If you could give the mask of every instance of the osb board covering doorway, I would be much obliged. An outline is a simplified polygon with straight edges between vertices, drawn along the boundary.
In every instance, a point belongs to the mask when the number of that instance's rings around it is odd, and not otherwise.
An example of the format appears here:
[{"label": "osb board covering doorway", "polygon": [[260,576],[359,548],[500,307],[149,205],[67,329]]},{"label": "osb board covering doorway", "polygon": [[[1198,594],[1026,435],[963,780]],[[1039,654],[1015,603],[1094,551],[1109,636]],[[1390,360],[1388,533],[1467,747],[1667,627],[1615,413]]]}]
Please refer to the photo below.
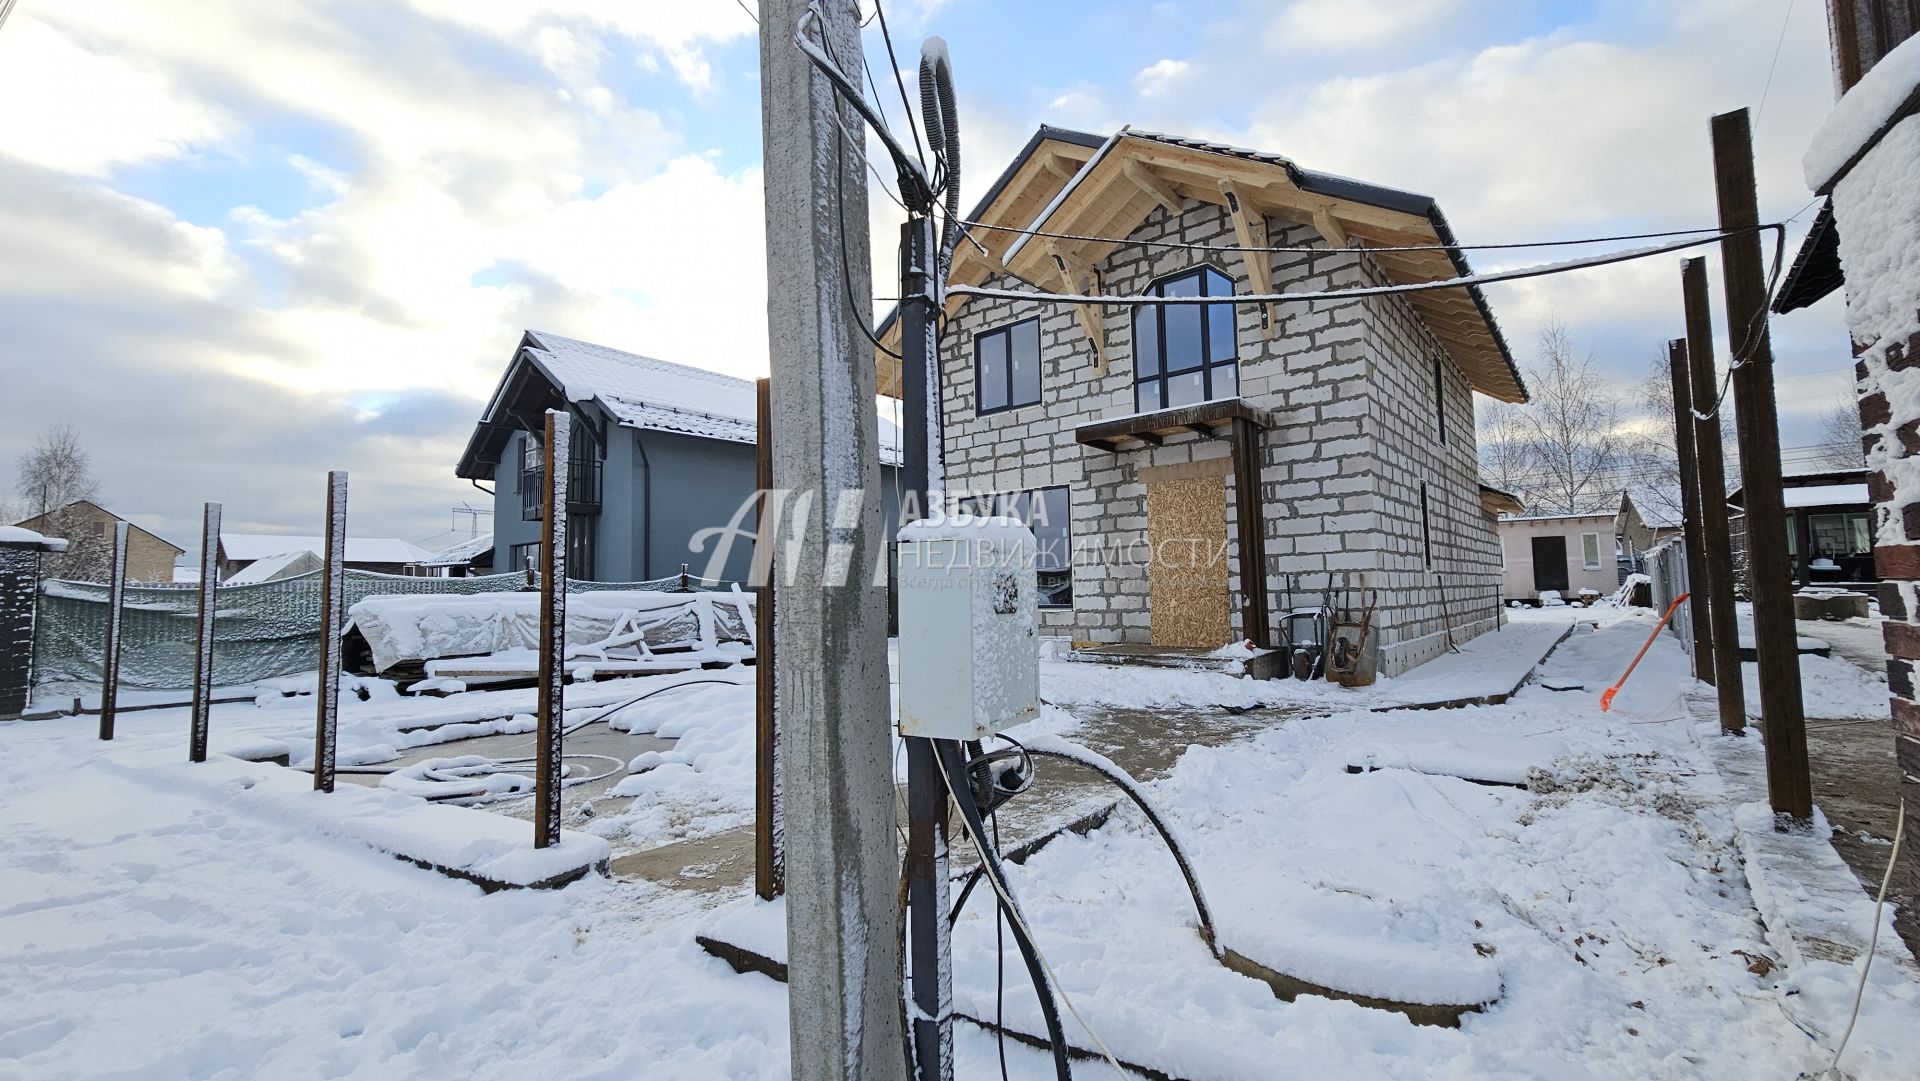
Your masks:
[{"label": "osb board covering doorway", "polygon": [[1169,647],[1218,647],[1231,639],[1228,580],[1225,459],[1162,470],[1140,471],[1147,488],[1148,537],[1151,553],[1148,570],[1151,644]]}]

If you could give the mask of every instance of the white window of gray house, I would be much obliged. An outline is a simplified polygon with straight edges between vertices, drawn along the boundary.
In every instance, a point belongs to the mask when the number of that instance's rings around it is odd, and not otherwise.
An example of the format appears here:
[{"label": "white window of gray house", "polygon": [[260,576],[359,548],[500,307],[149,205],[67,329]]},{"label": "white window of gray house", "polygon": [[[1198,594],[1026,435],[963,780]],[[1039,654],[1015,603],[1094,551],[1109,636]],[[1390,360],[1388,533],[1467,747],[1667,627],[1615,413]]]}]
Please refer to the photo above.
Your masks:
[{"label": "white window of gray house", "polygon": [[1051,486],[1043,488],[962,499],[960,508],[967,513],[977,514],[985,512],[1018,520],[1028,525],[1035,535],[1038,603],[1041,608],[1070,608],[1072,604],[1070,498],[1067,486]]},{"label": "white window of gray house", "polygon": [[976,334],[976,411],[982,415],[1038,403],[1040,399],[1039,321],[1037,317]]},{"label": "white window of gray house", "polygon": [[1596,570],[1600,568],[1600,546],[1598,533],[1589,532],[1581,534],[1582,553],[1584,570]]},{"label": "white window of gray house", "polygon": [[[1136,386],[1136,411],[1151,411],[1234,397],[1238,395],[1236,319],[1232,302],[1216,304],[1144,305],[1135,310],[1133,333]],[[1170,297],[1232,297],[1232,280],[1213,267],[1201,267],[1156,282],[1147,289],[1147,295]]]}]

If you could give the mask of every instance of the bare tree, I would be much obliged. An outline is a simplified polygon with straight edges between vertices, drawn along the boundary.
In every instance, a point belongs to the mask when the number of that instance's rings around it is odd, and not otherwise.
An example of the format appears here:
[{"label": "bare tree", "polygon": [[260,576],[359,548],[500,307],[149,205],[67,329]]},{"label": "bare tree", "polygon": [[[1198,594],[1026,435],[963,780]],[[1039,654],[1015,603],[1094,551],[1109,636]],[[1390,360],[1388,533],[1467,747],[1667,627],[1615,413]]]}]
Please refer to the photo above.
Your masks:
[{"label": "bare tree", "polygon": [[1864,467],[1865,462],[1860,423],[1856,409],[1843,404],[1834,407],[1823,417],[1817,444],[1819,460],[1822,466],[1835,469]]},{"label": "bare tree", "polygon": [[1619,431],[1620,401],[1598,371],[1594,354],[1577,352],[1566,326],[1553,320],[1541,330],[1536,361],[1526,373],[1533,400],[1519,415],[1520,428],[1534,458],[1528,495],[1532,507],[1551,513],[1595,513],[1615,510],[1620,490],[1620,473],[1628,458],[1628,444]]},{"label": "bare tree", "polygon": [[1479,451],[1481,480],[1490,486],[1524,500],[1534,456],[1521,422],[1523,406],[1484,398],[1477,407],[1476,430]]},{"label": "bare tree", "polygon": [[74,425],[63,421],[44,431],[28,454],[21,459],[15,490],[30,517],[26,521],[38,532],[69,541],[65,553],[50,553],[41,564],[48,577],[100,581],[107,576],[111,547],[111,530],[104,535],[99,521],[75,510],[75,502],[94,499],[98,488],[91,471],[91,459]]},{"label": "bare tree", "polygon": [[16,486],[17,493],[33,515],[43,516],[65,507],[74,501],[92,499],[98,490],[92,474],[90,456],[73,424],[60,422],[43,432],[30,452],[21,460]]}]

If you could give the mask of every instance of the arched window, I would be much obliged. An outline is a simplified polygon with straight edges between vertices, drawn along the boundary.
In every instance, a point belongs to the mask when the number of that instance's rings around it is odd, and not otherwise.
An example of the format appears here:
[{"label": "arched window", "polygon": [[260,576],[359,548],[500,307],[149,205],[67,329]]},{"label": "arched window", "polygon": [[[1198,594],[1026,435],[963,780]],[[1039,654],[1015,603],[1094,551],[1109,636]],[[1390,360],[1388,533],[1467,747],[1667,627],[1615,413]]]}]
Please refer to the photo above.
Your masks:
[{"label": "arched window", "polygon": [[[1144,305],[1136,309],[1133,331],[1136,383],[1136,410],[1149,411],[1238,396],[1235,306],[1230,302],[1216,304]],[[1233,296],[1232,280],[1216,269],[1204,266],[1155,282],[1147,291],[1150,296]]]}]

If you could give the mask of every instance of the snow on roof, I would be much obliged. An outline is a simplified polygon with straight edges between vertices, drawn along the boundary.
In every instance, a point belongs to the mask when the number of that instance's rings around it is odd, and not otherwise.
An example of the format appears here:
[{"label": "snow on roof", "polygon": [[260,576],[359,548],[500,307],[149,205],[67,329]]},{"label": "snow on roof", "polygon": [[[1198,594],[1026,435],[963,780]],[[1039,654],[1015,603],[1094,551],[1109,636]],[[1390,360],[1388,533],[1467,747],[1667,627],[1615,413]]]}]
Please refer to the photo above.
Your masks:
[{"label": "snow on roof", "polygon": [[319,570],[321,565],[320,559],[314,551],[303,548],[274,554],[255,560],[225,580],[222,585],[236,585],[255,584],[275,581]]},{"label": "snow on roof", "polygon": [[1866,504],[1871,501],[1866,483],[1847,483],[1783,488],[1784,507],[1790,509],[1849,504]]},{"label": "snow on roof", "polygon": [[1497,520],[1501,523],[1585,519],[1612,519],[1616,517],[1617,512],[1611,511],[1596,511],[1598,512],[1554,514],[1541,514],[1510,516],[1503,516]]},{"label": "snow on roof", "polygon": [[[668,362],[544,331],[528,330],[528,337],[540,345],[525,352],[569,401],[597,401],[624,426],[751,444],[757,440],[757,392],[753,381],[682,364]],[[888,464],[899,464],[901,439],[898,430],[885,417],[879,419],[880,458]]]},{"label": "snow on roof", "polygon": [[[223,531],[219,537],[224,558],[231,560],[252,561],[295,551],[305,551],[317,554],[326,548],[323,537],[231,533]],[[394,538],[359,538],[349,537],[346,542],[345,560],[349,563],[415,563],[431,558],[431,553],[411,543]]]},{"label": "snow on roof", "polygon": [[426,566],[443,566],[466,565],[476,557],[494,548],[494,539],[490,532],[475,535],[441,550],[422,562]]},{"label": "snow on roof", "polygon": [[1823,194],[1855,157],[1897,116],[1916,88],[1920,88],[1920,38],[1910,37],[1880,58],[1836,104],[1810,142],[1803,156],[1803,175],[1809,189]]},{"label": "snow on roof", "polygon": [[1679,529],[1685,525],[1679,507],[1681,497],[1677,488],[1668,490],[1649,489],[1625,492],[1625,499],[1635,507],[1643,524],[1654,529]]},{"label": "snow on roof", "polygon": [[48,537],[35,531],[17,526],[0,526],[0,543],[12,545],[30,545],[37,546],[49,551],[64,552],[69,544],[66,540]]}]

